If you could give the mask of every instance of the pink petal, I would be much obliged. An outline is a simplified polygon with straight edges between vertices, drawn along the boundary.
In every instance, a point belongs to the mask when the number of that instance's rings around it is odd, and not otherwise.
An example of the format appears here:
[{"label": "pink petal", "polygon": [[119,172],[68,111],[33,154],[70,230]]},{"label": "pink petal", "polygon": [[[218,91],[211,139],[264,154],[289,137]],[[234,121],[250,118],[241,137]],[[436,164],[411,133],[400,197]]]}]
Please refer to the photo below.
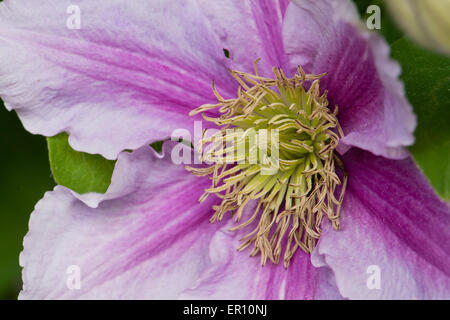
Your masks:
[{"label": "pink petal", "polygon": [[[326,267],[317,269],[312,266],[308,255],[300,253],[295,257],[289,269],[285,270],[282,265],[261,267],[259,258],[249,257],[249,251],[237,252],[238,240],[243,234],[227,231],[233,223],[229,216],[220,223],[212,224],[208,221],[212,214],[212,206],[218,203],[218,198],[211,196],[199,205],[197,200],[211,181],[193,176],[180,165],[173,165],[169,158],[172,143],[164,143],[165,156],[158,155],[146,146],[132,153],[124,152],[120,154],[110,186],[106,194],[81,197],[89,206],[75,197],[72,191],[58,185],[53,192],[48,192],[37,205],[31,217],[29,231],[24,241],[24,248],[19,261],[23,268],[24,289],[19,296],[23,299],[145,299],[188,298],[215,299],[219,298],[248,299],[311,299],[340,298],[332,272]],[[80,270],[80,290],[74,289],[70,285],[74,270]]]},{"label": "pink petal", "polygon": [[[270,300],[281,299],[342,299],[335,284],[334,276],[328,267],[316,268],[312,266],[309,255],[298,251],[292,261],[290,266],[286,271],[281,262],[278,266],[270,262],[261,268],[259,257],[249,257],[249,249],[242,252],[236,250],[239,245],[239,235],[223,229],[215,234],[209,246],[209,253],[212,264],[205,270],[192,289],[185,290],[180,297],[184,299],[266,299]],[[246,234],[239,233],[241,237]]]},{"label": "pink petal", "polygon": [[[374,156],[361,150],[351,150],[344,157],[345,166],[350,173],[348,190],[345,197],[342,212],[342,231],[331,230],[329,224],[325,224],[323,233],[313,257],[313,263],[317,266],[329,266],[334,272],[339,290],[344,297],[355,299],[450,299],[450,212],[448,204],[441,202],[411,159],[396,161]],[[369,266],[376,266],[380,272],[379,290],[373,284],[374,278],[368,279],[375,274],[375,268]],[[368,280],[372,285],[367,285]]]},{"label": "pink petal", "polygon": [[99,153],[112,160],[123,149],[135,149],[149,142],[169,137],[175,128],[192,128],[192,119],[188,117],[189,111],[205,103],[216,101],[210,86],[214,79],[224,95],[236,87],[225,66],[225,56],[218,38],[196,2],[175,0],[99,1],[76,1],[81,13],[81,30],[70,29],[65,25],[70,16],[66,10],[75,2],[67,0],[50,0],[36,5],[33,0],[7,1],[0,3],[0,94],[8,109],[16,109],[26,129],[33,133],[51,136],[63,131],[70,133],[70,143],[75,149],[92,153]]},{"label": "pink petal", "polygon": [[272,67],[280,67],[287,70],[288,66],[288,59],[285,53],[282,36],[282,27],[284,14],[288,5],[288,1],[284,0],[252,0],[246,1],[238,0],[220,1],[200,0],[199,4],[204,13],[206,18],[211,21],[212,26],[219,38],[221,43],[225,49],[229,50],[231,62],[230,67],[236,70],[253,73],[255,60],[259,58],[262,59],[258,65],[258,69],[262,75],[273,76]]},{"label": "pink petal", "polygon": [[[219,225],[211,225],[208,221],[214,201],[212,197],[199,205],[197,200],[209,182],[189,174],[182,166],[172,165],[168,156],[161,161],[148,146],[131,153],[125,152],[120,154],[116,167],[121,171],[129,167],[129,176],[134,180],[132,184],[124,182],[127,177],[114,176],[111,189],[116,191],[123,185],[122,197],[111,200],[103,200],[96,209],[90,208],[73,196],[70,190],[58,185],[53,192],[48,192],[37,205],[31,217],[29,231],[24,241],[24,249],[19,260],[23,268],[24,289],[19,296],[23,299],[70,299],[74,298],[97,299],[125,299],[174,298],[182,291],[192,286],[208,265],[208,244]],[[66,285],[70,279],[71,265],[81,272],[81,290],[72,290]],[[112,196],[106,194],[105,199]]]},{"label": "pink petal", "polygon": [[355,146],[389,158],[403,158],[407,156],[404,147],[412,144],[414,140],[413,134],[416,124],[416,119],[406,98],[403,85],[398,78],[400,74],[400,66],[389,58],[389,48],[383,39],[373,33],[366,31],[359,25],[357,12],[352,2],[348,0],[306,0],[296,2],[287,9],[283,32],[285,47],[291,63],[291,67],[295,68],[300,64],[308,72],[317,74],[327,72],[327,76],[322,79],[321,86],[329,92],[328,96],[332,105],[337,104],[340,111],[339,120],[346,136],[342,141],[341,152],[345,152],[349,146]]}]

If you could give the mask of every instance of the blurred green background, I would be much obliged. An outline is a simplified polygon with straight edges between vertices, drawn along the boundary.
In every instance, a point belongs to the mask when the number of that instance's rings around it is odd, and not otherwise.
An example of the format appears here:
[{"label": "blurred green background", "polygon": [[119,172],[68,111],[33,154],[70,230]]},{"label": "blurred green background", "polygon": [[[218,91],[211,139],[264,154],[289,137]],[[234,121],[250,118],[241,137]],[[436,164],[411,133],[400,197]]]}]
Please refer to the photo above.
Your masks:
[{"label": "blurred green background", "polygon": [[0,99],[0,156],[0,276],[0,299],[16,299],[21,286],[21,270],[18,264],[18,258],[21,251],[23,238],[27,231],[29,216],[37,202],[47,190],[51,190],[54,184],[50,171],[48,159],[46,141],[44,137],[31,135],[23,127],[15,112],[8,112]]}]

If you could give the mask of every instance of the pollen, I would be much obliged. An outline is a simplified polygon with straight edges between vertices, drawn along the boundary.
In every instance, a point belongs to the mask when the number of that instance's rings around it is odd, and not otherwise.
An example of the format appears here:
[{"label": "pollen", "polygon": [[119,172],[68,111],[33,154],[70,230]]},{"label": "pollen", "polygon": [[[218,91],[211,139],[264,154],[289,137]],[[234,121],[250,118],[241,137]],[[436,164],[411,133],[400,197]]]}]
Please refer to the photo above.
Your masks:
[{"label": "pollen", "polygon": [[206,121],[213,122],[218,130],[205,130],[197,148],[200,159],[208,165],[200,168],[185,167],[196,176],[209,176],[212,182],[210,188],[206,189],[198,201],[204,201],[208,195],[214,195],[221,200],[221,204],[213,207],[214,213],[209,222],[221,221],[227,213],[232,216],[236,224],[231,230],[245,229],[238,251],[251,246],[251,256],[260,255],[262,267],[269,260],[276,264],[283,258],[285,268],[289,267],[290,262],[298,248],[308,253],[312,252],[321,234],[322,218],[327,217],[334,229],[340,230],[339,217],[348,177],[343,164],[335,150],[343,134],[337,118],[338,107],[330,108],[326,91],[320,91],[320,79],[327,74],[314,75],[306,74],[300,66],[293,78],[288,78],[280,68],[273,68],[274,78],[267,78],[259,75],[256,60],[254,74],[237,71],[229,71],[239,84],[236,99],[225,99],[220,95],[213,84],[213,91],[217,99],[217,104],[206,104],[192,111],[190,115],[201,113]]}]

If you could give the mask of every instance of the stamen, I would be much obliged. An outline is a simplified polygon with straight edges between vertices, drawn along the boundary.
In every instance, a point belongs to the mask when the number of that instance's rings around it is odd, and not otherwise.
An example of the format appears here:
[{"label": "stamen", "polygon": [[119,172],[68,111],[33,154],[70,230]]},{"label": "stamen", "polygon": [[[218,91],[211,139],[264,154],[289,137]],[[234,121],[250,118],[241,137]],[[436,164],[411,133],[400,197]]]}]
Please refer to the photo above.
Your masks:
[{"label": "stamen", "polygon": [[[259,76],[256,60],[254,65],[255,75],[233,70],[229,72],[239,83],[237,99],[225,99],[218,93],[213,82],[213,92],[217,98],[218,104],[206,104],[192,111],[190,115],[201,113],[205,119],[221,127],[221,131],[207,138],[206,132],[198,145],[201,160],[214,163],[206,168],[185,167],[196,176],[211,176],[212,183],[198,201],[204,201],[209,194],[214,194],[222,200],[220,205],[212,207],[215,212],[210,222],[221,221],[226,213],[230,213],[238,224],[230,230],[234,231],[252,226],[253,230],[241,239],[242,243],[238,250],[243,250],[253,244],[252,257],[260,253],[261,265],[265,265],[268,259],[277,264],[283,252],[284,266],[287,268],[297,249],[311,253],[320,237],[322,220],[325,215],[337,231],[340,226],[339,222],[340,210],[347,183],[348,175],[335,150],[343,134],[337,118],[338,106],[332,112],[328,106],[327,91],[320,95],[320,79],[327,74],[316,75],[306,74],[300,66],[293,78],[288,78],[280,68],[273,68],[274,79]],[[204,112],[217,108],[221,115],[217,117],[206,116]],[[256,206],[251,214],[244,211],[254,201]],[[336,172],[335,163],[340,169],[343,182]],[[305,83],[310,83],[309,89],[305,89]],[[268,143],[262,147],[262,140]],[[267,135],[261,136],[262,131]]]}]

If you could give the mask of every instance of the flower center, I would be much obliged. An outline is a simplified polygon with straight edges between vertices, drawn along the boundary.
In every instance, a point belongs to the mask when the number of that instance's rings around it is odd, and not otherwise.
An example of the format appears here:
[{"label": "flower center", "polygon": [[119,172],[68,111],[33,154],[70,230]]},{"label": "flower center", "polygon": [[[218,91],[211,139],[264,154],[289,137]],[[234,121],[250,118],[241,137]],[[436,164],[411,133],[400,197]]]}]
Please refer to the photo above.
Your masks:
[{"label": "flower center", "polygon": [[[260,254],[262,266],[270,259],[276,265],[284,251],[284,266],[288,267],[291,259],[299,247],[310,254],[320,236],[322,219],[325,214],[335,229],[339,230],[339,214],[348,176],[335,150],[343,133],[337,119],[337,106],[331,112],[325,92],[320,96],[319,83],[322,75],[306,75],[300,66],[294,78],[287,78],[281,69],[274,68],[274,79],[259,76],[255,61],[255,75],[237,71],[230,71],[240,84],[236,99],[223,99],[213,85],[213,90],[218,100],[218,104],[202,106],[192,111],[190,115],[201,113],[206,120],[214,123],[221,129],[208,136],[209,129],[205,131],[199,145],[200,159],[212,164],[205,168],[185,167],[197,176],[211,176],[212,184],[198,201],[202,201],[211,193],[222,199],[220,206],[213,206],[215,212],[210,221],[220,221],[226,213],[232,214],[237,224],[232,230],[249,227],[254,229],[241,239],[240,251],[253,244],[252,256]],[[221,115],[217,117],[207,116],[208,111],[217,108]],[[343,183],[336,172],[335,163],[342,169]],[[305,89],[305,83],[310,84],[309,89]]]}]

